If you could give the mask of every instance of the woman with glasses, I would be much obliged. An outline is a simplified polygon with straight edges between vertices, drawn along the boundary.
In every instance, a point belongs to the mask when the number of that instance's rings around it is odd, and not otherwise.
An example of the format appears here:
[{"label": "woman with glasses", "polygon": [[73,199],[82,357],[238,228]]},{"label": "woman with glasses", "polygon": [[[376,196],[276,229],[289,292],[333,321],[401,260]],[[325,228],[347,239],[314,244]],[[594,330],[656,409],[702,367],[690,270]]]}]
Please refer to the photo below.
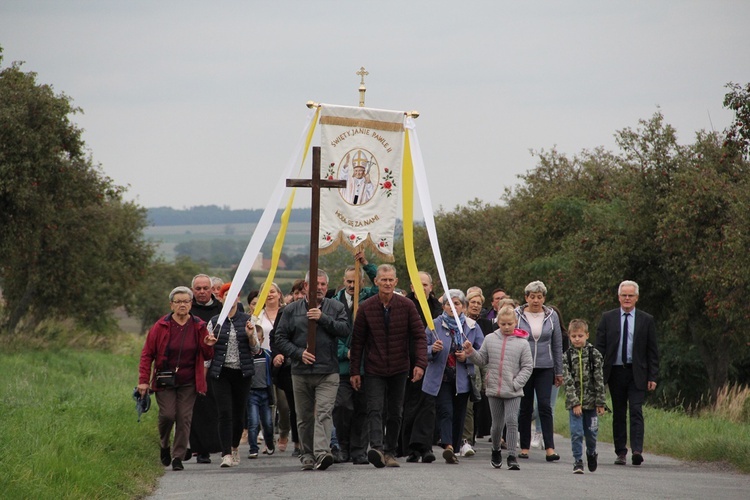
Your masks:
[{"label": "woman with glasses", "polygon": [[[161,449],[161,461],[164,466],[172,465],[173,471],[183,470],[182,459],[185,455],[190,434],[193,408],[197,394],[205,394],[207,389],[204,373],[204,360],[210,360],[213,356],[212,340],[203,321],[190,314],[193,294],[189,287],[180,286],[172,290],[169,295],[171,313],[157,321],[148,333],[140,358],[138,391],[143,396],[150,390],[155,392],[159,410],[158,421]],[[170,451],[170,437],[174,426],[174,439]]]}]

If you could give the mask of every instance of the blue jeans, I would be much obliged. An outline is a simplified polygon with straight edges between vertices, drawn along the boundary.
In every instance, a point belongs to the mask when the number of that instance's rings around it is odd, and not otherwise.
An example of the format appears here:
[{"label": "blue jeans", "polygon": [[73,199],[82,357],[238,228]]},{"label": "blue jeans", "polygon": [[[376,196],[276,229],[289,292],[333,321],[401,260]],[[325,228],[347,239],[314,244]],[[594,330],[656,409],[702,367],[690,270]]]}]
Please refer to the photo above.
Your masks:
[{"label": "blue jeans", "polygon": [[581,461],[583,456],[583,441],[585,435],[586,445],[586,452],[589,456],[596,454],[596,446],[598,430],[598,418],[595,410],[588,410],[584,409],[581,416],[575,416],[572,409],[569,412],[569,423],[571,438],[572,451],[575,461]]},{"label": "blue jeans", "polygon": [[247,402],[248,430],[248,441],[250,448],[250,453],[258,453],[259,449],[257,440],[261,424],[265,443],[268,449],[274,449],[273,421],[268,391],[267,389],[251,389]]}]

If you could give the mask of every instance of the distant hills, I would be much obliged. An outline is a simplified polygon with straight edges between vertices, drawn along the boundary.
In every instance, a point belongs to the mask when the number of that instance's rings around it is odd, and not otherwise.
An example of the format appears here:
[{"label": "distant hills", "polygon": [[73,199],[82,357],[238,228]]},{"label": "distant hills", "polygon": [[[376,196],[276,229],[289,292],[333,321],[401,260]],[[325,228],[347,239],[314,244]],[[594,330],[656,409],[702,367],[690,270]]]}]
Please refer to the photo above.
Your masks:
[{"label": "distant hills", "polygon": [[[258,223],[263,213],[263,209],[241,209],[233,210],[226,206],[222,207],[215,205],[197,206],[184,209],[175,209],[171,207],[156,207],[147,209],[148,219],[151,225],[156,226],[219,224]],[[295,208],[290,215],[290,222],[310,222],[311,208]],[[279,209],[275,217],[275,222],[279,222],[283,210]]]}]

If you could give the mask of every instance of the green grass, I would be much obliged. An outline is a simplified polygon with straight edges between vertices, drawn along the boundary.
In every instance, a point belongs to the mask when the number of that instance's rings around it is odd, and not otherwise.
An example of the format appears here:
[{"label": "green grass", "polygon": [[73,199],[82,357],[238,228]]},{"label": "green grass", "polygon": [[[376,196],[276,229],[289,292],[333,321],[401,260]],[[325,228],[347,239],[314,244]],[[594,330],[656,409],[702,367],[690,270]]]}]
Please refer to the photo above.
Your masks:
[{"label": "green grass", "polygon": [[[645,405],[644,410],[645,431],[644,452],[670,456],[677,459],[691,461],[726,463],[745,473],[750,473],[750,440],[747,424],[730,421],[716,414],[704,412],[699,416],[691,416],[680,410],[668,411]],[[568,412],[564,406],[564,395],[561,393],[557,400],[555,411],[555,432],[569,437]],[[612,443],[612,413],[600,418],[598,439],[603,442]],[[613,407],[609,399],[607,405]]]},{"label": "green grass", "polygon": [[4,450],[0,455],[0,496],[5,499],[48,498],[142,498],[151,492],[163,470],[158,459],[157,406],[152,396],[152,408],[138,424],[132,392],[137,382],[138,353],[136,349],[125,355],[91,350],[81,351],[64,349],[0,354],[3,369],[0,373],[0,441]]}]

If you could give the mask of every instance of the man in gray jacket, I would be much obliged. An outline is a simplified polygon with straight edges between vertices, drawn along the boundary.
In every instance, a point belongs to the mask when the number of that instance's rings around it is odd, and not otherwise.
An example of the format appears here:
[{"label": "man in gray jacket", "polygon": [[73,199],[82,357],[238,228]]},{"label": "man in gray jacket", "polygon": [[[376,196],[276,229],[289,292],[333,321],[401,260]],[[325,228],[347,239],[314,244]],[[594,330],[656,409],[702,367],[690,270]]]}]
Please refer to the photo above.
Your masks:
[{"label": "man in gray jacket", "polygon": [[[333,462],[330,446],[332,430],[332,412],[339,386],[339,365],[337,356],[338,338],[345,338],[350,334],[346,310],[339,301],[325,298],[328,286],[328,274],[319,269],[317,279],[316,298],[317,304],[309,304],[306,299],[296,301],[285,308],[274,333],[276,346],[292,363],[292,379],[299,437],[300,437],[302,470],[326,470]],[[311,319],[317,322],[314,355],[309,351],[307,343],[308,323]],[[305,294],[309,288],[309,273],[305,281]]]}]

